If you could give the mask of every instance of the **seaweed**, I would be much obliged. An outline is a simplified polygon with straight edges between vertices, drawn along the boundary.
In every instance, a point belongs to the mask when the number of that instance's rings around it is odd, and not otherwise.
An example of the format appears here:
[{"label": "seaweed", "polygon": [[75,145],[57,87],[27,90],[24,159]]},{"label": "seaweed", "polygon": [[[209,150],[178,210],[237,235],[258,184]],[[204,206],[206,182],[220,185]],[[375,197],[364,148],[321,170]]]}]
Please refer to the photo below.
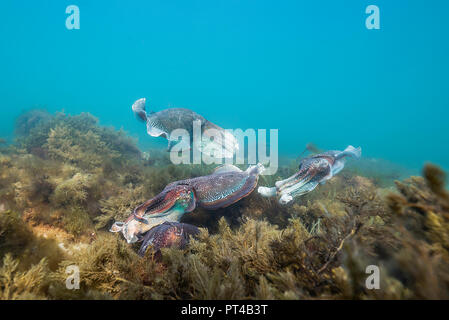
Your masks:
[{"label": "seaweed", "polygon": [[104,227],[109,224],[112,220],[122,221],[127,218],[134,208],[145,201],[144,192],[145,190],[143,186],[133,188],[132,184],[128,184],[115,195],[108,198],[100,200],[101,212],[103,213],[94,219],[96,222],[96,228],[100,229]]},{"label": "seaweed", "polygon": [[[429,164],[424,167],[422,177],[411,177],[402,181],[391,182],[404,174],[393,165],[382,171],[383,163],[372,160],[354,167],[349,166],[343,172],[315,190],[282,207],[275,199],[264,198],[255,193],[228,207],[212,212],[200,208],[183,216],[182,221],[202,228],[201,232],[184,248],[163,248],[157,256],[151,249],[141,258],[137,253],[138,245],[129,245],[119,235],[106,232],[111,221],[126,218],[134,207],[157,194],[170,182],[212,173],[213,166],[191,165],[171,165],[166,151],[152,150],[142,154],[134,141],[124,131],[101,126],[96,118],[89,114],[71,115],[60,113],[53,115],[43,111],[30,111],[17,118],[15,143],[0,150],[0,257],[0,299],[445,299],[449,298],[449,194],[445,187],[445,173],[437,166]],[[297,169],[295,159],[286,159],[275,176],[260,178],[260,185],[269,185],[294,173]],[[81,273],[81,289],[72,291],[66,288],[66,266],[77,265]],[[370,290],[365,285],[368,265],[377,265],[380,270],[380,290]]]},{"label": "seaweed", "polygon": [[31,268],[23,272],[18,271],[19,263],[18,259],[13,259],[10,254],[6,254],[3,259],[0,269],[0,300],[20,300],[41,299],[45,299],[45,293],[43,292],[47,279],[47,272],[48,274],[46,259],[44,258],[37,264],[32,266]]},{"label": "seaweed", "polygon": [[17,144],[28,152],[44,158],[47,157],[77,165],[90,169],[101,166],[103,163],[116,160],[120,163],[130,158],[140,158],[140,152],[135,143],[135,141],[128,137],[123,130],[117,131],[112,128],[102,127],[98,125],[98,119],[87,113],[83,113],[75,116],[66,115],[63,113],[58,113],[53,116],[47,113],[40,111],[32,110],[23,114],[17,119],[16,124]]},{"label": "seaweed", "polygon": [[[156,294],[153,288],[148,285],[154,280],[154,275],[157,271],[157,267],[151,257],[144,259],[140,258],[123,240],[118,238],[111,234],[106,234],[102,233],[92,242],[90,246],[86,246],[79,250],[74,252],[70,259],[64,260],[61,264],[57,272],[53,275],[55,284],[53,295],[64,295],[68,298],[81,298],[94,293],[97,297],[100,293],[103,298],[121,298],[125,299],[146,298],[153,298]],[[60,284],[64,282],[66,278],[65,269],[71,265],[76,265],[80,271],[80,291],[72,291],[62,287]]]},{"label": "seaweed", "polygon": [[21,267],[28,268],[30,265],[38,263],[41,259],[46,258],[49,269],[55,269],[63,257],[57,244],[54,239],[48,239],[34,234],[32,229],[24,222],[19,214],[11,211],[0,211],[0,256],[5,256],[10,253],[15,258],[20,259]]},{"label": "seaweed", "polygon": [[391,195],[388,199],[390,208],[404,220],[407,231],[411,232],[416,238],[421,239],[430,244],[443,254],[446,259],[449,259],[449,194],[444,188],[445,175],[443,171],[436,166],[428,164],[424,167],[423,174],[424,177],[412,177],[402,182],[397,181],[395,182],[400,193]]}]

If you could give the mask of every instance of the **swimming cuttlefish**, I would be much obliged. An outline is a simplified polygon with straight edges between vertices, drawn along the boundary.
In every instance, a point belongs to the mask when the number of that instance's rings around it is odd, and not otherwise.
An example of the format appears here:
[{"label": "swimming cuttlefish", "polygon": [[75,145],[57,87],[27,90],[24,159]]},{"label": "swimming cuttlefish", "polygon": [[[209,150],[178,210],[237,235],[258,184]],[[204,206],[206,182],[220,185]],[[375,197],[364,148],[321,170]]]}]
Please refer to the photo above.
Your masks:
[{"label": "swimming cuttlefish", "polygon": [[349,146],[343,151],[338,151],[334,150],[310,156],[301,160],[297,173],[287,179],[275,182],[275,187],[259,187],[258,191],[262,196],[269,197],[278,196],[280,204],[286,204],[291,201],[296,197],[303,195],[315,189],[318,184],[323,184],[337,174],[344,168],[346,157],[353,157],[357,159],[361,158],[361,147],[356,148]]},{"label": "swimming cuttlefish", "polygon": [[[191,110],[183,108],[172,108],[166,109],[156,112],[147,113],[145,109],[146,98],[141,98],[132,105],[132,110],[138,119],[146,122],[148,135],[155,137],[165,137],[168,141],[168,152],[172,149],[174,145],[181,143],[180,148],[187,150],[193,145],[201,152],[206,152],[211,155],[218,158],[232,158],[234,154],[239,148],[237,140],[231,132],[227,131],[204,118],[204,117]],[[188,136],[180,141],[176,129],[183,129],[187,132]],[[201,134],[200,138],[197,144],[192,142],[195,134]],[[198,132],[194,132],[194,126],[198,126]]]},{"label": "swimming cuttlefish", "polygon": [[[142,239],[143,235],[154,227],[158,227],[165,222],[170,222],[177,223],[184,214],[192,211],[198,206],[206,209],[213,210],[226,207],[249,195],[255,188],[258,182],[259,176],[264,170],[263,165],[259,164],[254,166],[250,166],[245,172],[232,165],[224,165],[219,167],[210,175],[193,178],[174,182],[167,185],[161,193],[137,207],[133,211],[125,222],[115,222],[110,229],[111,232],[122,232],[128,243],[133,243]],[[173,228],[169,231],[176,234]],[[155,230],[162,232],[164,228]]]}]

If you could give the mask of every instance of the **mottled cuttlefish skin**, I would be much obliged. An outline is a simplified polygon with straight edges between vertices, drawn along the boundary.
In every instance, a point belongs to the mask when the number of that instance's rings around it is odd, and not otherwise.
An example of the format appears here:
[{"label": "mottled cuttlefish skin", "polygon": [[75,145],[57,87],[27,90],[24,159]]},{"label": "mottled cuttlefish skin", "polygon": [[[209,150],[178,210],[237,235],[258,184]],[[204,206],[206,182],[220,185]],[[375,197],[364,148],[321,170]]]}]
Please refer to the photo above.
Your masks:
[{"label": "mottled cuttlefish skin", "polygon": [[218,167],[211,175],[194,178],[180,181],[169,184],[167,188],[186,184],[190,186],[194,189],[197,200],[197,206],[210,210],[214,210],[226,207],[236,202],[250,194],[255,188],[258,182],[259,175],[264,169],[262,165],[250,166],[245,172],[232,165],[226,165]]},{"label": "mottled cuttlefish skin", "polygon": [[155,253],[164,248],[175,247],[173,248],[184,249],[189,242],[191,236],[194,237],[201,231],[197,227],[189,224],[174,222],[165,222],[154,227],[146,233],[142,238],[142,244],[138,252],[139,256],[144,256],[150,246]]},{"label": "mottled cuttlefish skin", "polygon": [[361,147],[356,148],[349,146],[343,151],[334,150],[310,156],[302,160],[299,166],[299,171],[295,174],[287,179],[275,182],[275,187],[270,188],[266,187],[259,187],[258,191],[262,196],[269,197],[278,197],[280,204],[286,204],[293,200],[293,198],[303,195],[315,189],[318,184],[323,184],[337,174],[344,168],[346,157],[353,157],[357,159],[361,158]]},{"label": "mottled cuttlefish skin", "polygon": [[254,166],[250,166],[245,172],[232,165],[226,165],[218,167],[211,175],[203,176],[174,182],[167,185],[161,193],[137,207],[125,222],[115,222],[109,231],[114,232],[122,232],[128,243],[133,243],[141,239],[142,235],[152,229],[152,228],[165,222],[178,222],[184,214],[193,211],[197,206],[210,210],[214,210],[226,207],[249,195],[255,188],[258,182],[259,176],[264,170],[263,165],[259,164]]},{"label": "mottled cuttlefish skin", "polygon": [[[168,150],[170,151],[174,145],[179,143],[188,144],[179,147],[187,150],[194,145],[202,152],[208,152],[219,158],[232,158],[239,147],[238,143],[233,134],[209,121],[202,116],[189,109],[181,108],[172,108],[166,109],[156,112],[147,113],[145,108],[146,98],[141,98],[132,105],[132,109],[137,118],[145,122],[147,126],[147,132],[150,136],[157,137],[165,137],[168,141]],[[193,145],[194,129],[194,123],[201,129],[201,139],[197,143]],[[188,138],[179,142],[179,135],[171,135],[178,129],[184,129],[188,134]],[[219,150],[214,154],[213,150]]]}]

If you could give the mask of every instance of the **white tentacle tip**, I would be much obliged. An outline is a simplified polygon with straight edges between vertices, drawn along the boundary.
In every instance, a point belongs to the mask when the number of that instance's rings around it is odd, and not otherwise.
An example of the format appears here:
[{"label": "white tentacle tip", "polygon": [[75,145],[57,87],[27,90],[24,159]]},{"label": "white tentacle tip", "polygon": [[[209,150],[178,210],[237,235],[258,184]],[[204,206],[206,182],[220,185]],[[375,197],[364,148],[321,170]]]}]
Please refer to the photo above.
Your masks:
[{"label": "white tentacle tip", "polygon": [[258,193],[265,197],[272,197],[276,195],[276,188],[270,188],[261,186],[261,187],[258,188]]},{"label": "white tentacle tip", "polygon": [[284,205],[288,203],[293,200],[293,197],[291,195],[285,194],[280,197],[279,202],[280,204]]}]

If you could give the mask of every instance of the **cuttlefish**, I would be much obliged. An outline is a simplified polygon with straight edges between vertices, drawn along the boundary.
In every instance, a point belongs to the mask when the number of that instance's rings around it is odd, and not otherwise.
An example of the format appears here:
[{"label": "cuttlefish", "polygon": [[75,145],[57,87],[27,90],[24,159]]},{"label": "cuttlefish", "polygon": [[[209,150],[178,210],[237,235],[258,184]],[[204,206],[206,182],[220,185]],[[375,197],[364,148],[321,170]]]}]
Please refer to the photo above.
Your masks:
[{"label": "cuttlefish", "polygon": [[259,187],[258,191],[262,196],[269,197],[278,196],[280,204],[285,204],[293,200],[293,198],[303,195],[315,189],[318,184],[323,184],[337,174],[344,168],[346,157],[353,157],[357,159],[361,158],[361,147],[356,148],[349,146],[343,151],[334,150],[310,156],[301,160],[297,173],[287,179],[275,182],[275,187]]},{"label": "cuttlefish", "polygon": [[175,222],[166,222],[163,223],[154,227],[144,234],[142,238],[142,244],[138,252],[139,256],[144,256],[148,248],[151,247],[156,254],[161,248],[170,248],[172,247],[182,249],[188,244],[191,236],[194,237],[200,232],[198,228],[190,224]]},{"label": "cuttlefish", "polygon": [[232,165],[224,165],[219,167],[210,175],[193,178],[174,182],[167,185],[159,194],[135,208],[132,213],[125,222],[115,222],[110,229],[111,232],[122,232],[128,243],[133,243],[141,239],[143,234],[149,231],[154,227],[166,222],[178,222],[184,214],[192,211],[197,207],[213,210],[226,207],[249,195],[255,188],[258,182],[259,176],[264,170],[263,165],[257,164],[244,171]]},{"label": "cuttlefish", "polygon": [[[181,143],[180,149],[189,150],[193,144],[201,152],[206,152],[211,155],[218,158],[232,158],[239,147],[237,140],[232,133],[207,120],[204,117],[189,109],[181,108],[170,108],[155,112],[147,113],[145,108],[146,98],[141,98],[132,105],[132,109],[136,117],[147,124],[147,132],[150,136],[157,137],[165,137],[168,141],[168,146],[167,150],[170,151],[176,144]],[[179,129],[183,129],[187,134],[180,136]],[[198,136],[198,143],[193,143],[193,139]],[[194,132],[195,125],[198,130]]]}]

